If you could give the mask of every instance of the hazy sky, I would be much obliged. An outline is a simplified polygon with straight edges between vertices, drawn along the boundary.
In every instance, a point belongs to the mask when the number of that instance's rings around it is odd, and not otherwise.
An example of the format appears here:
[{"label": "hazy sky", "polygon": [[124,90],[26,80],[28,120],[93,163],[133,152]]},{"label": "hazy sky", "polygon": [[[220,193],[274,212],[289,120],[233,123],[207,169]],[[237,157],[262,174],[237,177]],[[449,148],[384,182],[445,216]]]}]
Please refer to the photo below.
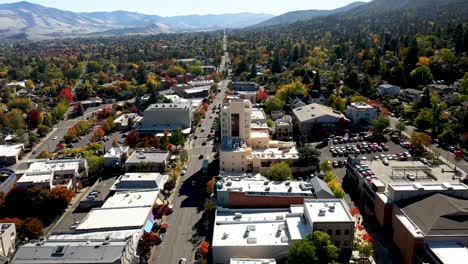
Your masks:
[{"label": "hazy sky", "polygon": [[[81,12],[106,11],[122,10],[138,12],[148,14],[156,14],[162,16],[169,16],[195,14],[210,14],[233,13],[243,12],[266,13],[277,15],[290,11],[296,10],[315,9],[332,9],[344,6],[358,0],[172,0],[76,0],[28,0],[30,2],[66,10]],[[18,2],[13,0],[0,0],[0,3]],[[368,2],[371,0],[361,0],[360,1]]]}]

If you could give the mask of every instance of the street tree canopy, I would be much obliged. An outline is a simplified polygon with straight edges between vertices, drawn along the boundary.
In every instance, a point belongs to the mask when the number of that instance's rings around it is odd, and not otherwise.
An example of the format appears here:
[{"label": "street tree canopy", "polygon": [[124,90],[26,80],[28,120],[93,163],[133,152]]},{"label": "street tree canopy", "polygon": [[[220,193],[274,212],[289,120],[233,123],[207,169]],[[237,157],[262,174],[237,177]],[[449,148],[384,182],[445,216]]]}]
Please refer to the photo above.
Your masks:
[{"label": "street tree canopy", "polygon": [[292,176],[292,172],[290,167],[289,164],[283,161],[275,164],[270,167],[266,174],[267,178],[273,181],[284,181],[290,179]]}]

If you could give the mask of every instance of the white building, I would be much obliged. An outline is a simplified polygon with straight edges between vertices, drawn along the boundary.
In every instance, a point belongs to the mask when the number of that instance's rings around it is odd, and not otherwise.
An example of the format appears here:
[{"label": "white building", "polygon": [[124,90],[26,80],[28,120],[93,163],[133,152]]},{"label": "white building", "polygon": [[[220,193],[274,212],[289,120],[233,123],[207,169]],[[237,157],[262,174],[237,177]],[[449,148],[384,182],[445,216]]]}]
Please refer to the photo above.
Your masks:
[{"label": "white building", "polygon": [[16,228],[14,223],[1,223],[0,226],[0,256],[6,256],[4,257],[10,258],[15,250],[16,236]]},{"label": "white building", "polygon": [[168,175],[164,175],[157,173],[127,173],[118,178],[110,189],[111,192],[117,192],[142,191],[158,191],[160,200],[164,200],[163,194],[160,192],[164,189],[164,185],[170,177]]},{"label": "white building", "polygon": [[125,162],[125,167],[128,172],[140,171],[153,172],[161,172],[165,171],[166,165],[170,155],[169,151],[163,150],[135,150],[129,158]]},{"label": "white building", "polygon": [[87,177],[88,173],[88,165],[86,159],[62,159],[58,160],[41,159],[37,160],[33,160],[29,165],[29,167],[24,175],[18,179],[16,185],[25,188],[33,186],[37,186],[45,188],[52,189],[57,186],[65,186],[70,189],[74,189],[78,180],[82,177]]},{"label": "white building", "polygon": [[142,125],[138,129],[141,133],[146,134],[153,134],[167,130],[174,131],[172,130],[180,129],[184,130],[190,128],[192,123],[193,113],[191,104],[188,102],[175,102],[171,103],[167,103],[155,104],[151,105],[145,110],[143,120],[141,121]]},{"label": "white building", "polygon": [[355,102],[350,105],[349,105],[346,110],[346,117],[350,119],[354,124],[358,124],[361,126],[368,126],[375,120],[380,116],[380,111],[377,109],[371,106],[366,103],[360,102]]},{"label": "white building", "polygon": [[131,128],[129,125],[129,120],[133,120],[133,123],[136,124],[140,122],[142,118],[141,116],[140,116],[136,113],[131,113],[129,114],[123,114],[113,121],[115,122],[116,128],[114,129],[121,131],[131,129]]},{"label": "white building", "polygon": [[108,150],[104,156],[104,167],[111,168],[122,168],[123,164],[123,158],[128,155],[128,153],[129,147],[125,146],[119,146],[121,145],[113,147],[112,148]]},{"label": "white building", "polygon": [[250,101],[240,99],[234,100],[225,105],[222,106],[221,111],[221,136],[222,140],[229,139],[239,139],[245,141],[250,138],[251,112],[252,107]]},{"label": "white building", "polygon": [[0,165],[7,166],[13,165],[19,162],[20,157],[24,151],[24,144],[15,144],[13,145],[0,145]]},{"label": "white building", "polygon": [[227,263],[232,258],[240,257],[245,258],[269,258],[280,259],[286,255],[289,247],[293,241],[305,239],[306,235],[319,230],[329,234],[333,242],[343,252],[350,252],[353,246],[354,230],[354,221],[345,202],[341,199],[326,199],[320,200],[306,199],[302,205],[293,205],[288,209],[230,209],[218,208],[216,213],[213,234],[212,250],[214,263]]}]

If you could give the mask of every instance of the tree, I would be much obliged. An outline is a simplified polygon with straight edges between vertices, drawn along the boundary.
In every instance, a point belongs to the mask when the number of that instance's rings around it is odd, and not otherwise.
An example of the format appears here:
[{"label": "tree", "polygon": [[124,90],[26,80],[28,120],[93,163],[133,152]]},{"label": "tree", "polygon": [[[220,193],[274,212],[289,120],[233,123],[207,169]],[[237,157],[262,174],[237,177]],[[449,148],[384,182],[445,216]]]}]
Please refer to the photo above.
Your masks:
[{"label": "tree", "polygon": [[208,255],[209,251],[210,243],[207,241],[203,240],[200,244],[200,254],[204,257],[206,257]]},{"label": "tree", "polygon": [[338,256],[338,250],[337,248],[332,242],[329,235],[327,233],[319,231],[315,231],[313,234],[313,238],[312,240],[314,245],[316,249],[316,253],[320,263],[332,263],[332,262],[337,260]]},{"label": "tree", "polygon": [[401,121],[400,121],[395,125],[396,129],[400,132],[398,133],[402,134],[400,133],[406,130],[406,126],[405,122]]},{"label": "tree", "polygon": [[268,170],[266,174],[267,178],[273,181],[284,181],[290,179],[292,176],[292,172],[290,167],[288,163],[283,161],[282,162],[276,163],[271,166]]},{"label": "tree", "polygon": [[38,128],[37,132],[40,136],[44,136],[48,134],[49,133],[51,129],[47,126],[43,125],[39,125]]},{"label": "tree", "polygon": [[42,221],[36,218],[28,217],[23,222],[18,229],[18,233],[21,234],[21,238],[36,239],[43,235],[43,225]]},{"label": "tree", "polygon": [[82,116],[83,115],[85,111],[83,106],[81,102],[79,101],[80,102],[76,102],[74,106],[74,111],[75,117],[80,116]]},{"label": "tree", "polygon": [[12,130],[16,131],[25,129],[26,126],[24,121],[22,112],[18,109],[12,109],[8,114],[9,126]]},{"label": "tree", "polygon": [[69,88],[65,88],[61,90],[59,94],[59,101],[62,97],[63,98],[67,100],[69,101],[67,102],[72,102],[73,98],[73,95]]},{"label": "tree", "polygon": [[38,156],[37,155],[37,159],[42,159],[47,158],[49,159],[53,157],[53,153],[52,155],[48,150],[42,150]]},{"label": "tree", "polygon": [[275,52],[274,57],[271,64],[271,72],[274,73],[281,73],[282,69],[281,64],[279,57],[278,52]]},{"label": "tree", "polygon": [[320,165],[320,170],[325,173],[332,171],[333,168],[332,167],[330,163],[328,162],[330,161],[323,161]]},{"label": "tree", "polygon": [[56,215],[63,213],[63,212],[68,206],[68,205],[71,201],[74,195],[74,192],[66,187],[67,186],[57,186],[50,191],[48,199],[48,203],[53,211],[55,211]]},{"label": "tree", "polygon": [[422,65],[423,66],[419,66],[415,69],[411,71],[410,75],[413,81],[413,84],[416,85],[426,85],[432,82],[433,78],[432,72],[428,66]]},{"label": "tree", "polygon": [[272,111],[279,111],[283,109],[284,105],[284,101],[280,100],[278,97],[274,96],[268,98],[265,103],[266,111],[267,113],[271,114]]},{"label": "tree", "polygon": [[27,120],[30,128],[37,128],[39,124],[40,126],[39,120],[40,114],[41,114],[39,110],[35,109],[31,109],[27,114]]},{"label": "tree", "polygon": [[268,93],[265,89],[262,88],[257,91],[257,93],[256,98],[258,102],[263,102],[269,98],[269,94]]},{"label": "tree", "polygon": [[365,257],[369,257],[373,255],[374,254],[374,250],[372,244],[373,243],[367,242],[362,242],[364,243],[360,243],[357,245],[357,249],[360,255]]},{"label": "tree", "polygon": [[176,181],[174,180],[168,180],[164,185],[164,190],[168,192],[170,192],[174,189],[176,185]]},{"label": "tree", "polygon": [[425,131],[431,129],[433,121],[432,122],[433,115],[431,109],[422,109],[414,120],[414,122],[419,131]]},{"label": "tree", "polygon": [[182,133],[181,129],[180,128],[173,132],[172,134],[170,138],[169,137],[169,142],[174,145],[177,146],[184,146],[186,139]]},{"label": "tree", "polygon": [[214,194],[215,179],[214,177],[209,181],[207,183],[207,191],[208,195],[210,195]]},{"label": "tree", "polygon": [[136,79],[139,85],[144,84],[148,81],[146,68],[143,62],[139,63],[137,72]]},{"label": "tree", "polygon": [[390,124],[389,119],[385,117],[379,117],[379,118],[373,121],[372,124],[373,128],[375,133],[378,134],[382,133],[384,129],[388,127]]},{"label": "tree", "polygon": [[302,82],[298,81],[292,83],[284,85],[279,88],[276,93],[276,97],[277,97],[284,102],[285,102],[294,96],[305,96],[307,93],[307,88]]},{"label": "tree", "polygon": [[129,132],[126,138],[125,139],[125,145],[130,146],[128,147],[135,148],[137,146],[139,139],[139,135],[138,131],[134,130],[130,132]]},{"label": "tree", "polygon": [[425,133],[414,132],[411,136],[410,141],[413,146],[420,151],[423,152],[425,148],[431,144],[432,144],[432,140],[431,136],[430,136]]},{"label": "tree", "polygon": [[320,158],[319,160],[320,154],[320,153],[316,148],[306,147],[308,146],[304,147],[303,147],[298,150],[299,154],[299,162],[304,165],[307,166],[316,166],[319,164]]},{"label": "tree", "polygon": [[312,90],[319,91],[320,91],[321,88],[320,77],[318,70],[314,76],[314,80],[312,88]]},{"label": "tree", "polygon": [[308,235],[302,240],[297,240],[292,243],[288,250],[287,259],[287,264],[309,263],[313,264],[317,263],[335,263],[338,258],[338,250],[336,246],[331,242],[329,235],[323,232],[319,231],[315,231],[312,236]]},{"label": "tree", "polygon": [[327,172],[326,172],[325,176],[323,180],[327,183],[334,181],[336,181],[337,177],[335,173],[331,170]]}]

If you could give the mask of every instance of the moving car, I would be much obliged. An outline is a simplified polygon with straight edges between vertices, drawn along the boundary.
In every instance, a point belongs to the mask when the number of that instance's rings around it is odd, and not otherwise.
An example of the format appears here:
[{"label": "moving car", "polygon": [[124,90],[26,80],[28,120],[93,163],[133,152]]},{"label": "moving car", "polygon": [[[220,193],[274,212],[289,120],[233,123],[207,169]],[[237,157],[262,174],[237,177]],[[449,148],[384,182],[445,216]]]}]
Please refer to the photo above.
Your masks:
[{"label": "moving car", "polygon": [[180,258],[178,264],[186,264],[186,260],[187,262],[186,258]]},{"label": "moving car", "polygon": [[58,139],[57,138],[57,136],[55,136],[51,139],[54,140]]}]

